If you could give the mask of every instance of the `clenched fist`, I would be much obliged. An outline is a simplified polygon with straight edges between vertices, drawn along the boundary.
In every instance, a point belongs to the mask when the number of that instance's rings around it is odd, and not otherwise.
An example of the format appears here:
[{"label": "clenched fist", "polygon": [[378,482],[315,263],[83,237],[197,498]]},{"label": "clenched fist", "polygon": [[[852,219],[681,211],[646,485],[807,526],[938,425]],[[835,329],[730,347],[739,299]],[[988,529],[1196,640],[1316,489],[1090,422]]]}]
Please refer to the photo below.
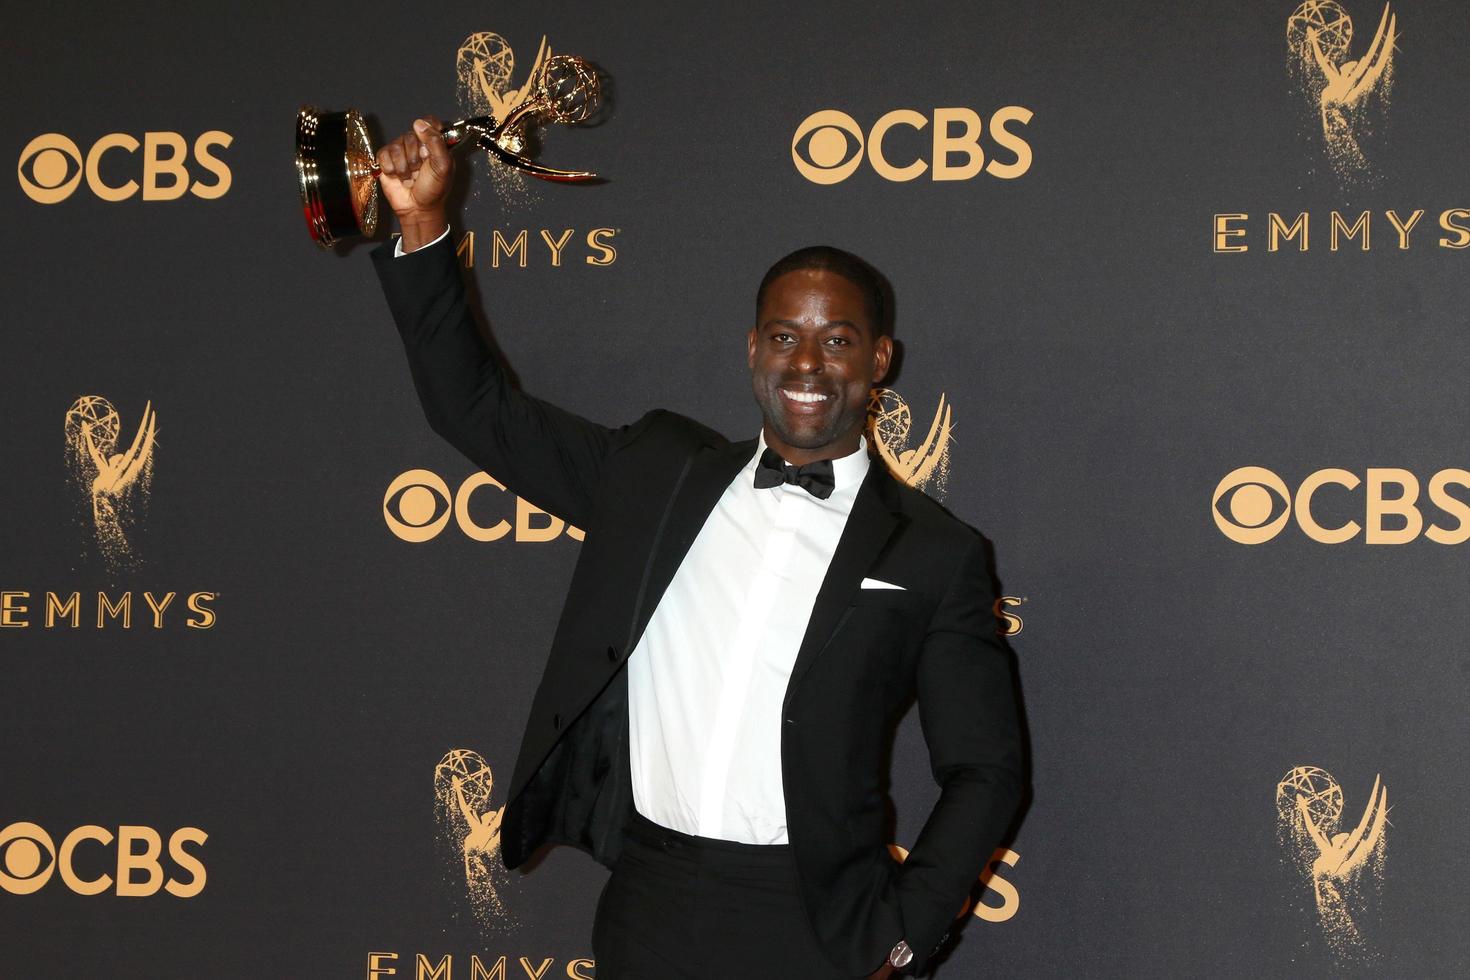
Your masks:
[{"label": "clenched fist", "polygon": [[378,149],[377,161],[381,170],[378,180],[384,196],[398,218],[403,238],[402,247],[405,252],[412,251],[437,238],[448,226],[446,201],[454,170],[453,158],[441,132],[443,124],[431,115],[415,120],[412,129]]}]

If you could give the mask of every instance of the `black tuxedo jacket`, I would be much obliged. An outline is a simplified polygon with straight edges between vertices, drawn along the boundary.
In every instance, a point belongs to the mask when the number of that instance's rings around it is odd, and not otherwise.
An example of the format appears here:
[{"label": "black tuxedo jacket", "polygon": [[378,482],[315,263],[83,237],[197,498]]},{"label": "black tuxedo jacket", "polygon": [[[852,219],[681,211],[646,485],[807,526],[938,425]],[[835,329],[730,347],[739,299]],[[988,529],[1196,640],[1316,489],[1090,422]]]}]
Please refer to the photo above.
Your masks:
[{"label": "black tuxedo jacket", "polygon": [[[1020,738],[1008,658],[997,639],[982,537],[920,493],[896,481],[876,458],[861,486],[818,596],[785,694],[780,755],[789,835],[807,913],[822,946],[838,968],[858,977],[877,969],[899,937],[910,942],[918,969],[933,954],[1014,815],[1020,798]],[[724,489],[755,451],[756,440],[733,443],[689,418],[659,409],[620,429],[603,427],[513,388],[469,313],[451,242],[447,240],[395,259],[391,243],[374,251],[374,262],[407,353],[414,382],[430,427],[514,492],[587,532],[514,769],[501,835],[506,866],[516,867],[541,845],[561,842],[583,848],[609,867],[619,854],[622,828],[633,808],[629,769],[627,685],[624,665],[689,547]],[[883,785],[891,718],[916,696],[939,798],[904,864],[895,863],[887,849]],[[899,585],[904,589],[860,589],[864,576]]]}]

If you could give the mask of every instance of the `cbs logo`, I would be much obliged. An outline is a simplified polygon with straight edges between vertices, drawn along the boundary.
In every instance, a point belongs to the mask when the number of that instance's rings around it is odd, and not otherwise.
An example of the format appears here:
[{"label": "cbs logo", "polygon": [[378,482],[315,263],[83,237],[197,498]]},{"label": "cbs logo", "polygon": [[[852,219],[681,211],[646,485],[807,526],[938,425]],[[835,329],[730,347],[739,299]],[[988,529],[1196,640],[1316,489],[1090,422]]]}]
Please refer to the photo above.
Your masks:
[{"label": "cbs logo", "polygon": [[1024,629],[1024,620],[1018,615],[1005,610],[1017,607],[1027,602],[1027,597],[1001,596],[994,600],[991,611],[998,622],[997,631],[999,635],[1007,637],[1019,634]]},{"label": "cbs logo", "polygon": [[32,139],[21,152],[17,173],[21,188],[33,201],[52,205],[70,197],[84,180],[93,194],[104,201],[119,202],[140,194],[145,201],[175,200],[187,191],[202,199],[216,199],[228,192],[233,178],[229,167],[211,150],[229,147],[234,137],[222,131],[210,130],[197,137],[192,144],[192,156],[198,167],[214,178],[208,182],[194,179],[187,165],[191,149],[181,134],[166,131],[145,133],[142,142],[127,133],[112,133],[99,138],[84,154],[75,142],[63,134],[47,133]]},{"label": "cbs logo", "polygon": [[[78,895],[96,895],[111,891],[122,897],[144,897],[156,894],[160,888],[181,899],[199,895],[206,883],[206,869],[197,855],[185,850],[185,844],[203,845],[209,836],[199,828],[187,827],[175,830],[168,840],[168,856],[184,876],[166,878],[160,859],[164,846],[160,833],[147,826],[119,826],[116,835],[104,827],[93,825],[79,826],[64,837],[59,847],[45,830],[35,823],[15,822],[0,831],[0,889],[15,895],[27,895],[41,890],[57,872],[67,888]],[[87,878],[75,868],[78,849],[93,850],[110,847],[116,842],[115,876],[104,873]],[[91,854],[84,863],[97,864],[97,855]]]},{"label": "cbs logo", "polygon": [[1470,488],[1470,471],[1453,467],[1439,471],[1428,482],[1428,497],[1433,506],[1455,520],[1450,527],[1430,523],[1426,530],[1424,516],[1418,505],[1421,489],[1420,481],[1409,471],[1396,468],[1369,468],[1366,472],[1362,523],[1351,519],[1327,528],[1314,516],[1313,505],[1318,493],[1328,487],[1337,488],[1329,492],[1355,491],[1364,481],[1348,470],[1333,468],[1318,470],[1302,481],[1294,495],[1280,477],[1263,467],[1247,466],[1232,471],[1217,484],[1211,504],[1217,528],[1231,540],[1252,546],[1276,538],[1293,515],[1299,528],[1312,540],[1327,544],[1344,543],[1363,533],[1366,544],[1407,544],[1421,535],[1437,543],[1449,545],[1470,541],[1470,504],[1450,493],[1450,487]]},{"label": "cbs logo", "polygon": [[431,470],[415,469],[401,474],[390,483],[383,500],[383,514],[389,530],[402,540],[417,543],[432,540],[443,531],[452,517],[464,534],[474,540],[485,542],[499,540],[514,532],[514,541],[549,542],[563,533],[577,541],[585,540],[583,531],[515,496],[514,516],[486,523],[471,514],[477,492],[488,487],[497,491],[492,500],[508,492],[503,484],[483,472],[472,474],[452,494],[447,483]]},{"label": "cbs logo", "polygon": [[865,156],[875,172],[888,181],[902,182],[916,179],[928,171],[933,181],[968,180],[983,171],[1000,179],[1016,179],[1028,171],[1032,162],[1032,149],[1022,137],[1007,128],[1007,124],[1028,125],[1034,113],[1022,106],[1005,106],[990,117],[988,130],[992,141],[1011,154],[1011,160],[988,159],[979,141],[984,129],[981,115],[966,107],[936,108],[932,113],[932,137],[929,161],[921,157],[899,165],[890,160],[884,146],[886,137],[898,126],[920,131],[930,125],[931,119],[913,109],[896,109],[881,116],[865,134],[854,118],[841,110],[827,109],[810,114],[797,128],[791,144],[792,161],[799,173],[811,182],[828,185],[839,183],[855,173]]}]

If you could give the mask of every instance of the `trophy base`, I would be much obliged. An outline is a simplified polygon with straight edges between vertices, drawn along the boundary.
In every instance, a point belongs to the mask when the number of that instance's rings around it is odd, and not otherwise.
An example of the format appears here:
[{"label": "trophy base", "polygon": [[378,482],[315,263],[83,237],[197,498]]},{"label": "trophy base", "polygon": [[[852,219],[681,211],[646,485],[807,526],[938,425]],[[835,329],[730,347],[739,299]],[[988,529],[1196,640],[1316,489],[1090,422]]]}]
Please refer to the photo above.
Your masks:
[{"label": "trophy base", "polygon": [[304,215],[310,234],[321,248],[329,248],[341,239],[375,234],[378,220],[378,189],[373,169],[374,155],[365,125],[358,111],[326,112],[306,104],[298,113],[296,131],[296,168]]}]

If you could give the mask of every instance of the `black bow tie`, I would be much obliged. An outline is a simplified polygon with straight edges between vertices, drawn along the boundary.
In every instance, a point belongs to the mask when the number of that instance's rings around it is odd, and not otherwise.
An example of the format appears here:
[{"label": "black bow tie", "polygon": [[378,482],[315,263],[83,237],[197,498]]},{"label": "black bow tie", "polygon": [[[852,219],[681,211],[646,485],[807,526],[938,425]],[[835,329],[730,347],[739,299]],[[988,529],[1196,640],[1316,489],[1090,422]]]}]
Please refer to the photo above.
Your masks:
[{"label": "black bow tie", "polygon": [[800,486],[813,496],[820,499],[827,499],[836,487],[831,460],[820,460],[798,466],[786,462],[772,449],[768,447],[762,453],[754,474],[754,487],[758,489],[772,488],[787,483]]}]

